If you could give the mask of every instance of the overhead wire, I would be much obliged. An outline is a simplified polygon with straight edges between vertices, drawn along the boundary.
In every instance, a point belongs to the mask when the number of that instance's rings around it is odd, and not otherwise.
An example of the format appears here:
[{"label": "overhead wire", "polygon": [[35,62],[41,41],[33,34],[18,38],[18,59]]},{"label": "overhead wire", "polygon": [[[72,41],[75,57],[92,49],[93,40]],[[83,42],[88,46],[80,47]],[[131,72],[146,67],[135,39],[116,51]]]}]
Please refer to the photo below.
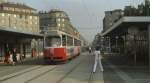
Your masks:
[{"label": "overhead wire", "polygon": [[[87,6],[84,0],[81,0],[81,3],[83,5],[83,7],[87,13],[87,17],[88,17],[88,19],[91,24],[91,25],[94,25],[94,21],[93,21],[93,18],[91,18],[92,17],[92,14],[89,12],[89,8]],[[89,28],[82,28],[82,29],[85,29],[85,30]],[[92,26],[91,29],[93,29]],[[81,29],[81,28],[80,28]]]}]

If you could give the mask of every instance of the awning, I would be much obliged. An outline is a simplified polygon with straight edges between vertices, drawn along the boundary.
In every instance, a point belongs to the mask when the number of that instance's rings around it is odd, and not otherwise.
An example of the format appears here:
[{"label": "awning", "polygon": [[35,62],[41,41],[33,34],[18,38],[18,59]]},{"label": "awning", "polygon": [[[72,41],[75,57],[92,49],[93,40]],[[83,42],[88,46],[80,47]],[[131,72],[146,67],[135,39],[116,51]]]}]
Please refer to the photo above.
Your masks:
[{"label": "awning", "polygon": [[20,30],[13,28],[6,27],[0,26],[0,35],[3,36],[9,36],[7,37],[12,36],[22,37],[31,38],[43,38],[43,35],[38,33],[34,33],[26,31]]}]

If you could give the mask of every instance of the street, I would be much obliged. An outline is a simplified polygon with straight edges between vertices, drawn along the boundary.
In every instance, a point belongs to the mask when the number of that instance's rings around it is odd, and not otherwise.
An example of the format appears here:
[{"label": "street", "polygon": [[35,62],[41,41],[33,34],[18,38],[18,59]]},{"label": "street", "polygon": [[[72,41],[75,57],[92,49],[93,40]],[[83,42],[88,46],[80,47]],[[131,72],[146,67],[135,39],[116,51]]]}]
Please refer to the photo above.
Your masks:
[{"label": "street", "polygon": [[1,65],[0,72],[0,82],[3,83],[104,83],[103,78],[103,73],[97,70],[97,71],[94,75],[92,72],[92,67],[94,63],[94,61],[93,63],[94,57],[89,55],[88,53],[82,53],[81,55],[65,63],[47,64],[45,64],[42,58],[37,58],[25,61],[22,63],[17,64],[16,66],[6,65]]},{"label": "street", "polygon": [[30,58],[26,60],[22,63],[19,63],[15,66],[3,64],[1,64],[0,69],[0,83],[149,83],[150,81],[149,77],[150,77],[149,67],[142,65],[138,65],[134,66],[130,64],[125,64],[123,60],[124,58],[116,56],[111,56],[111,58],[104,57],[102,61],[104,69],[104,72],[101,72],[98,68],[100,67],[98,66],[96,73],[92,73],[93,63],[94,65],[94,56],[86,52],[65,63],[60,63],[62,62],[48,64],[44,63],[43,58],[36,58],[30,59]]}]

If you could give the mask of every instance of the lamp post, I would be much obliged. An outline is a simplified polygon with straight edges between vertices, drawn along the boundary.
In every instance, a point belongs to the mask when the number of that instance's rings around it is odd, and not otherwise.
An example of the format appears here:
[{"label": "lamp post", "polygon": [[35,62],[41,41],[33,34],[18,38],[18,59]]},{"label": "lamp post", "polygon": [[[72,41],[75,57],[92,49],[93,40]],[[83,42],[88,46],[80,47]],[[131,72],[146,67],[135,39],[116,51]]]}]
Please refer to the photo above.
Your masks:
[{"label": "lamp post", "polygon": [[133,45],[132,48],[133,46],[132,50],[134,54],[133,58],[134,56],[134,65],[136,65],[137,61],[136,46],[136,38],[135,40],[136,36],[135,34],[130,34],[131,39],[133,42],[133,44],[131,43]]},{"label": "lamp post", "polygon": [[46,36],[47,32],[48,31],[44,30],[44,38],[43,45],[44,49],[46,45]]},{"label": "lamp post", "polygon": [[110,37],[107,36],[106,38],[108,39],[109,51],[110,53],[111,51],[111,41]]},{"label": "lamp post", "polygon": [[102,50],[104,49],[104,37],[101,37],[101,42],[100,40],[101,44],[100,42]]},{"label": "lamp post", "polygon": [[48,27],[50,26],[41,26],[42,29],[41,32],[43,35],[44,36],[43,41],[43,48],[45,48],[46,44],[45,40],[46,42],[46,36],[48,32]]},{"label": "lamp post", "polygon": [[116,37],[116,47],[118,50],[118,38],[120,37],[116,36],[115,39]]}]

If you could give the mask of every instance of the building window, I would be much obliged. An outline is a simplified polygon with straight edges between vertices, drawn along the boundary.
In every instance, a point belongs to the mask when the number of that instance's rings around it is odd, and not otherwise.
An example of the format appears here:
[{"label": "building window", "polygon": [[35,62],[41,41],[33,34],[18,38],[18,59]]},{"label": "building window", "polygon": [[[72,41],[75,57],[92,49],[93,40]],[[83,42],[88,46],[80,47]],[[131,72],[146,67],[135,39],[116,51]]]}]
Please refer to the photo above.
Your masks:
[{"label": "building window", "polygon": [[32,19],[32,16],[30,16],[30,19]]},{"label": "building window", "polygon": [[59,17],[61,15],[58,13],[56,13],[56,17]]},{"label": "building window", "polygon": [[7,15],[10,16],[10,14]]},{"label": "building window", "polygon": [[29,23],[32,25],[32,22]]},{"label": "building window", "polygon": [[12,28],[17,29],[17,27],[15,26]]},{"label": "building window", "polygon": [[66,19],[62,19],[63,23],[65,20]]},{"label": "building window", "polygon": [[18,15],[14,15],[15,19],[17,16]]},{"label": "building window", "polygon": [[20,20],[23,16],[20,14],[20,16],[19,14]]},{"label": "building window", "polygon": [[61,26],[59,22],[58,25],[59,28]]},{"label": "building window", "polygon": [[37,25],[37,22],[34,23]]},{"label": "building window", "polygon": [[25,13],[25,12],[24,8],[22,11]]},{"label": "building window", "polygon": [[60,22],[60,18],[56,19],[59,21],[57,22]]},{"label": "building window", "polygon": [[13,11],[15,11],[15,8],[10,9]]},{"label": "building window", "polygon": [[3,20],[0,22],[4,23],[6,21]]},{"label": "building window", "polygon": [[62,24],[62,27],[65,27],[65,24]]},{"label": "building window", "polygon": [[63,14],[61,14],[61,17],[65,17],[65,15]]},{"label": "building window", "polygon": [[35,20],[37,20],[38,19],[35,15]]},{"label": "building window", "polygon": [[4,10],[8,10],[8,7],[4,7]]},{"label": "building window", "polygon": [[5,15],[3,12],[2,14],[3,18]]},{"label": "building window", "polygon": [[27,19],[27,15],[25,15],[25,19]]}]

